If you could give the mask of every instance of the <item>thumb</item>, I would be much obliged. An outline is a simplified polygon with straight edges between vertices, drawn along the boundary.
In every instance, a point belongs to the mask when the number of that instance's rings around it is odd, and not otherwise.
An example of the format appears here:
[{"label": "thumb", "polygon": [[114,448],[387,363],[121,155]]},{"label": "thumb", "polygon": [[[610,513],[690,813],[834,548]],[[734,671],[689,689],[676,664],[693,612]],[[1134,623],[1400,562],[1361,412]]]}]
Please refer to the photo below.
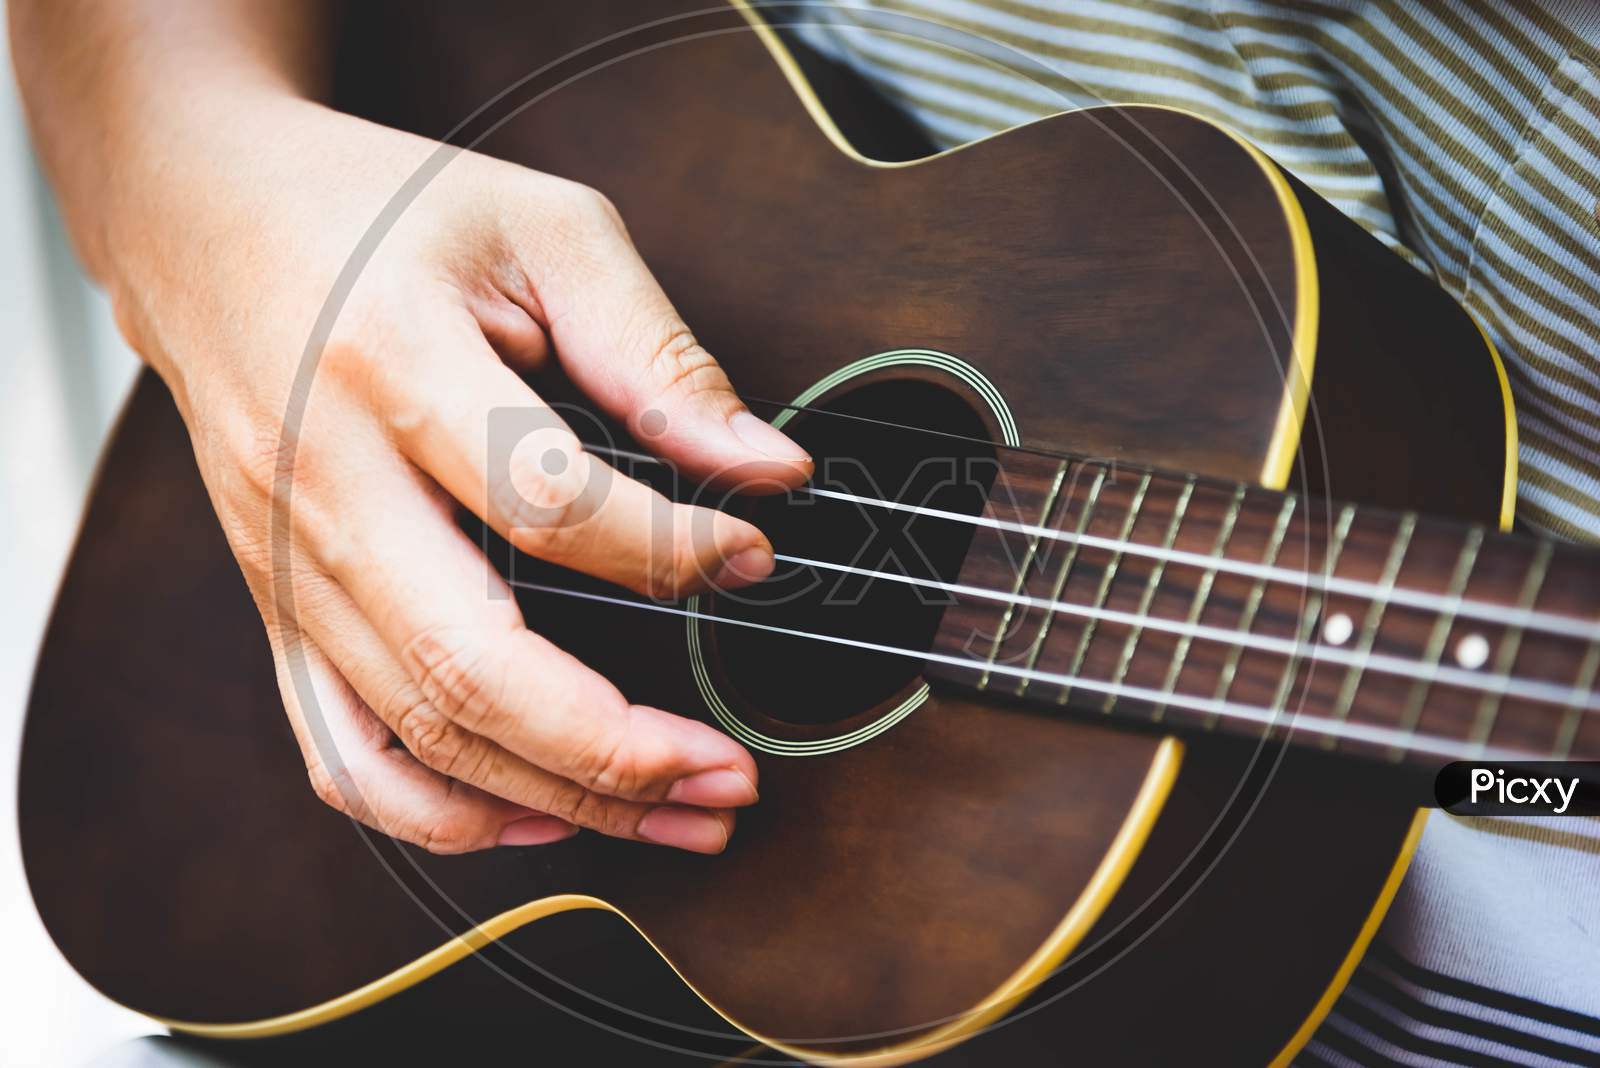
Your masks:
[{"label": "thumb", "polygon": [[799,485],[812,475],[812,462],[806,451],[780,431],[751,412],[738,396],[723,369],[691,333],[641,259],[614,210],[596,193],[592,219],[570,229],[585,246],[574,255],[559,257],[560,270],[530,271],[558,358],[572,381],[611,416],[622,421],[640,442],[693,477],[740,483],[766,483],[769,489]]}]

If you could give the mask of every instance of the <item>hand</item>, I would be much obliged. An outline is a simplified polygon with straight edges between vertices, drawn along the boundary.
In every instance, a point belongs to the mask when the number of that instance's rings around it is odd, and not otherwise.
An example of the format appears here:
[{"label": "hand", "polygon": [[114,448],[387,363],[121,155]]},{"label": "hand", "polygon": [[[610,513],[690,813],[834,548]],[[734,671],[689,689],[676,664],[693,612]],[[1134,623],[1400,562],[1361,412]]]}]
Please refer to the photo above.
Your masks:
[{"label": "hand", "polygon": [[[553,358],[598,405],[693,477],[739,467],[742,475],[795,486],[811,472],[804,450],[745,409],[714,359],[698,345],[638,257],[615,210],[591,189],[467,152],[453,158],[402,213],[352,287],[320,356],[297,436],[283,435],[294,379],[320,311],[368,227],[437,145],[298,101],[271,99],[210,143],[168,160],[147,206],[120,211],[112,286],[120,327],[173,388],[215,509],[266,624],[283,698],[319,797],[376,829],[441,853],[555,841],[581,828],[712,854],[726,846],[735,808],[756,801],[756,766],[747,751],[712,727],[639,704],[529,628],[482,554],[452,521],[459,501],[525,552],[657,596],[757,581],[772,569],[772,547],[755,527],[722,513],[675,504],[603,465],[555,418],[499,472],[488,469],[489,412],[542,403],[518,375]],[[292,487],[287,535],[274,545],[272,512]],[[652,544],[652,514],[670,516],[670,552]],[[600,474],[610,480],[592,508],[575,503]],[[559,635],[559,617],[538,624]]]}]

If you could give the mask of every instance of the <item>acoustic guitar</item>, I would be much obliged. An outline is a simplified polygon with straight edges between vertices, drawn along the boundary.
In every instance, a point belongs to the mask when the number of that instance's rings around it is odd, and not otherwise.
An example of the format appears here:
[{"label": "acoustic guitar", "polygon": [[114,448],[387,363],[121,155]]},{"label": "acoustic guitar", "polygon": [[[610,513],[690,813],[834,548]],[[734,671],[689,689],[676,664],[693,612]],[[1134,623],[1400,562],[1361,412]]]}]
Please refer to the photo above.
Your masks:
[{"label": "acoustic guitar", "polygon": [[[340,46],[341,107],[598,187],[616,203],[653,272],[744,395],[820,459],[813,486],[782,498],[716,500],[763,525],[783,558],[776,578],[747,594],[650,603],[485,546],[514,579],[528,620],[639,700],[719,725],[755,753],[763,793],[722,856],[700,857],[584,833],[555,846],[436,857],[362,829],[313,798],[282,710],[261,625],[213,515],[172,400],[148,372],[139,380],[105,455],[37,666],[20,765],[20,819],[27,874],[43,921],[67,958],[97,989],[185,1034],[226,1040],[241,1058],[327,1049],[342,1034],[391,1059],[483,1041],[555,1063],[732,1058],[846,1064],[946,1063],[1287,1064],[1327,1012],[1373,938],[1420,835],[1428,781],[1450,759],[1596,757],[1599,573],[1593,554],[1510,533],[1517,436],[1505,372],[1478,326],[1448,296],[1234,133],[1169,107],[1089,107],[939,154],[848,75],[793,46],[786,23],[813,17],[806,5],[706,9],[687,3],[482,6],[469,18],[427,2],[357,10]],[[552,373],[537,384],[618,467],[694,497]]]}]

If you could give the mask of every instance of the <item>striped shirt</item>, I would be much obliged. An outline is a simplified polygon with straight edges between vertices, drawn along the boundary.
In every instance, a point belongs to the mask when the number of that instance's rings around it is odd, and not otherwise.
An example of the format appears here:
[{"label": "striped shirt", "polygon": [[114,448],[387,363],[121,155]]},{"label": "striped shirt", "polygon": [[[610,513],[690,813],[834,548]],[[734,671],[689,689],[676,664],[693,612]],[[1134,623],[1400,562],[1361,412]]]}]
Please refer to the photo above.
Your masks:
[{"label": "striped shirt", "polygon": [[[1600,3],[1578,0],[1511,3],[1504,0],[1072,0],[841,0],[841,9],[799,32],[811,45],[858,70],[947,147],[1056,112],[1094,103],[1146,102],[1180,106],[1236,129],[1475,312],[1506,360],[1519,420],[1519,522],[1569,538],[1600,540]],[[1378,941],[1324,1026],[1297,1060],[1304,1064],[1600,1064],[1600,831],[1593,820],[1471,821],[1436,814]]]}]

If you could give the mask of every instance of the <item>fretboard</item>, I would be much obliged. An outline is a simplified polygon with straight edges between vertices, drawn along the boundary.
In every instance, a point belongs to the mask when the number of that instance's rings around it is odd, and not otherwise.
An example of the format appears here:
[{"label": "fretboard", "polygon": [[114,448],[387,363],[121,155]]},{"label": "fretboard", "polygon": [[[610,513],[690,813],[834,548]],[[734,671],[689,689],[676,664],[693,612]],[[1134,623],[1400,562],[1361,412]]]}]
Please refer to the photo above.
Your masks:
[{"label": "fretboard", "polygon": [[1452,759],[1600,759],[1600,700],[1594,692],[1600,657],[1600,555],[1585,549],[1412,514],[1331,503],[1220,481],[1014,453],[993,491],[942,623],[927,672],[932,678],[1045,706],[1194,728],[1285,732],[1298,742],[1394,761],[1411,759],[1433,766]]}]

